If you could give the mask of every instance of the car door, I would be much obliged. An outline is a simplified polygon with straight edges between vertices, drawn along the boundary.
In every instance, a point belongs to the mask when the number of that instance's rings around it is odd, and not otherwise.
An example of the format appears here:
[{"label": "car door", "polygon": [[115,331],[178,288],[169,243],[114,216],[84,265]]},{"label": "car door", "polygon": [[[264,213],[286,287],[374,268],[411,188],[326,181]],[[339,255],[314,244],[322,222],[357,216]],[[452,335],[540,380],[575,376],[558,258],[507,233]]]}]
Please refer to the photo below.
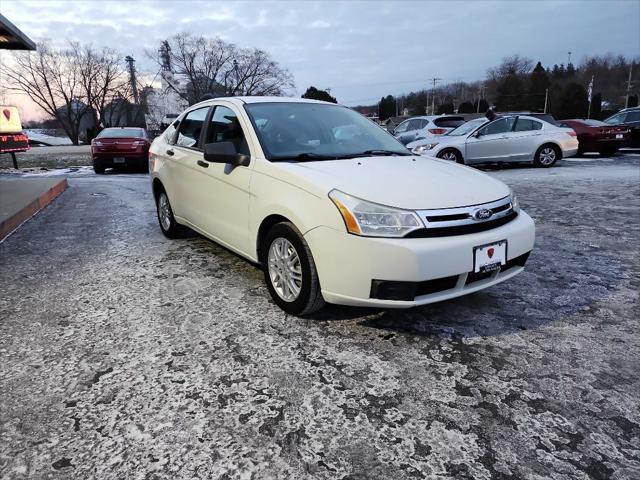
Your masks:
[{"label": "car door", "polygon": [[[249,190],[253,162],[248,166],[233,166],[229,164],[207,162],[201,152],[191,166],[195,174],[191,176],[191,186],[195,224],[204,233],[234,250],[244,253],[249,252],[248,224]],[[244,132],[250,127],[232,105],[216,104],[207,120],[203,135],[202,144],[221,142],[232,142],[238,153],[251,154]]]},{"label": "car door", "polygon": [[420,131],[421,121],[420,119],[412,119],[408,121],[407,130],[399,136],[400,141],[405,145],[415,140],[417,136]]},{"label": "car door", "polygon": [[542,134],[542,123],[533,119],[518,117],[511,133],[506,133],[510,140],[510,157],[509,161],[531,161],[540,143],[540,137]]},{"label": "car door", "polygon": [[194,202],[194,193],[191,187],[194,175],[196,162],[203,157],[202,149],[201,136],[210,108],[208,106],[189,111],[182,118],[172,138],[168,139],[168,143],[165,157],[168,161],[168,184],[171,185],[169,193],[171,203],[175,216],[193,223],[197,225],[197,215]]},{"label": "car door", "polygon": [[501,162],[509,161],[511,153],[509,133],[510,134],[515,122],[515,117],[508,117],[495,120],[482,128],[467,139],[465,147],[465,163]]},{"label": "car door", "polygon": [[407,120],[402,122],[393,130],[393,134],[396,138],[400,140],[401,136],[407,131],[409,124],[410,120]]}]

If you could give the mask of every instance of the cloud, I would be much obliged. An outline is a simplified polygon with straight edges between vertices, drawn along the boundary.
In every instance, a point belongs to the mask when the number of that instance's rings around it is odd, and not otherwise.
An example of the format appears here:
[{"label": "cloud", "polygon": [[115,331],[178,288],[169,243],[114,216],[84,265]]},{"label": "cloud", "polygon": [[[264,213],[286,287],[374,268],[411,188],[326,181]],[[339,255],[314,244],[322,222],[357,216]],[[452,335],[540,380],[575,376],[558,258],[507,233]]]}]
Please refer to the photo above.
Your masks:
[{"label": "cloud", "polygon": [[26,33],[36,39],[46,37],[62,43],[68,38],[100,46],[107,45],[137,58],[137,68],[153,77],[157,68],[145,55],[145,50],[155,51],[162,39],[183,31],[220,37],[246,47],[261,47],[294,74],[299,95],[309,86],[330,87],[339,101],[349,104],[376,102],[382,95],[402,93],[426,87],[429,78],[440,77],[446,81],[483,79],[487,68],[497,64],[503,57],[516,53],[541,61],[546,65],[566,62],[567,51],[572,50],[573,58],[609,52],[637,56],[640,43],[640,2],[619,0],[585,2],[561,1],[552,2],[523,0],[518,2],[489,1],[329,2],[213,2],[197,0],[166,0],[90,2],[70,1],[6,1],[2,2],[3,14]]}]

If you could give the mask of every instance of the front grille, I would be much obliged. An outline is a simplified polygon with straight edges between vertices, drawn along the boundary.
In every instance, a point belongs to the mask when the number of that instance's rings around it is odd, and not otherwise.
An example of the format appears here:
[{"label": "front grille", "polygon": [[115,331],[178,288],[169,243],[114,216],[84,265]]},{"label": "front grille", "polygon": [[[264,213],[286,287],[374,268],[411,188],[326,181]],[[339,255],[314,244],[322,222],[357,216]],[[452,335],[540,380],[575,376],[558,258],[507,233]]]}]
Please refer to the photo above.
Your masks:
[{"label": "front grille", "polygon": [[[406,235],[405,238],[417,238],[438,237],[460,235],[479,232],[499,227],[515,219],[518,214],[513,208],[510,197],[505,197],[496,201],[487,203],[462,207],[442,209],[422,210],[417,212],[425,224],[425,228],[413,231]],[[489,218],[483,218],[490,212]]]},{"label": "front grille", "polygon": [[416,297],[436,293],[454,288],[458,280],[458,275],[417,282],[373,280],[371,285],[370,298],[374,298],[384,300],[398,300],[413,301]]},{"label": "front grille", "polygon": [[404,237],[406,238],[425,238],[451,236],[475,233],[484,231],[499,227],[508,223],[515,219],[518,214],[512,211],[512,212],[503,217],[494,220],[490,220],[480,223],[471,223],[463,225],[437,228],[426,228],[412,231]]},{"label": "front grille", "polygon": [[521,266],[524,267],[526,262],[527,261],[530,254],[530,252],[528,252],[524,254],[507,261],[501,268],[500,271],[503,272],[517,266]]}]

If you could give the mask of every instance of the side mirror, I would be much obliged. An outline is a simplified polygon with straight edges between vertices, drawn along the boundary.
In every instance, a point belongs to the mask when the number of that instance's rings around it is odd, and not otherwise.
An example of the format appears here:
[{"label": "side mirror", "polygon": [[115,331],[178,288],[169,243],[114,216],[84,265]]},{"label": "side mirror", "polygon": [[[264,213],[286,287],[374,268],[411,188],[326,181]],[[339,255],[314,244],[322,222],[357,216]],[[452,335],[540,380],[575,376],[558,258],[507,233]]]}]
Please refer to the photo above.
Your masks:
[{"label": "side mirror", "polygon": [[204,159],[209,162],[229,164],[233,166],[248,166],[250,163],[250,156],[248,155],[238,153],[233,142],[217,142],[213,143],[205,144],[204,149]]}]

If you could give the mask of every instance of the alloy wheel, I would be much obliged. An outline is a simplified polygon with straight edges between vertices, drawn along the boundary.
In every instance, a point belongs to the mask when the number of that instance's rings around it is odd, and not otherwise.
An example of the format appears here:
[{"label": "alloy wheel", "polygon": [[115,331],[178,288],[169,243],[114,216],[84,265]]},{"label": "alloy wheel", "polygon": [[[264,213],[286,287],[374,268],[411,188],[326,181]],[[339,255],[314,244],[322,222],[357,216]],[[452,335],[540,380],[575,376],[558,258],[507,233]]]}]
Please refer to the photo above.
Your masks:
[{"label": "alloy wheel", "polygon": [[300,259],[294,246],[286,239],[282,237],[277,237],[271,244],[268,254],[268,272],[273,288],[281,299],[287,302],[292,302],[296,300],[300,294],[302,287],[302,269]]},{"label": "alloy wheel", "polygon": [[452,152],[445,152],[441,157],[442,159],[452,161],[457,161],[457,159],[456,155]]},{"label": "alloy wheel", "polygon": [[547,148],[542,149],[539,156],[539,160],[540,164],[545,165],[549,165],[553,164],[556,159],[556,150],[550,147],[545,147]]}]

